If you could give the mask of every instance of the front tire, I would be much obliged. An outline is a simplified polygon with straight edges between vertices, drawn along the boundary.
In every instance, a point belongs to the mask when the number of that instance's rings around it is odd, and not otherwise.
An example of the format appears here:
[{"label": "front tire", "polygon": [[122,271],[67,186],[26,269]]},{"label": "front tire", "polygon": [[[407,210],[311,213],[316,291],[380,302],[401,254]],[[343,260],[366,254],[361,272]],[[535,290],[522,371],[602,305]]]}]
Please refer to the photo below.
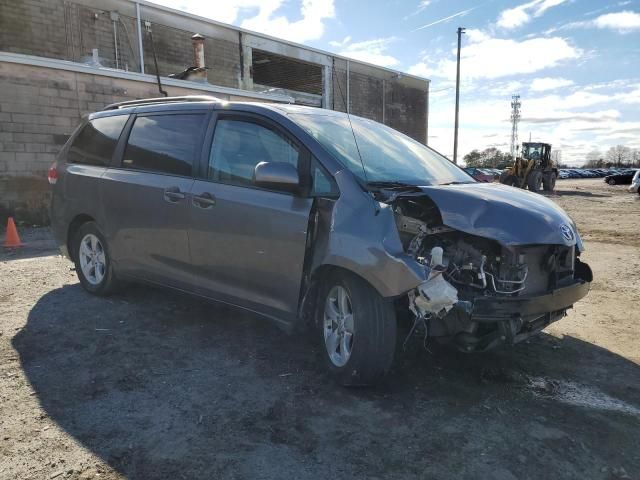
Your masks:
[{"label": "front tire", "polygon": [[542,173],[538,170],[533,170],[529,175],[527,181],[527,185],[529,190],[533,192],[539,192],[542,185]]},{"label": "front tire", "polygon": [[338,383],[345,386],[359,386],[373,384],[385,374],[392,364],[395,352],[397,327],[395,311],[392,302],[386,301],[375,289],[362,279],[353,274],[340,272],[332,274],[322,283],[316,308],[316,322],[320,327],[321,351],[328,370]]},{"label": "front tire", "polygon": [[557,178],[554,172],[548,172],[543,175],[543,190],[549,192],[553,191],[555,189],[556,181]]},{"label": "front tire", "polygon": [[80,226],[74,237],[73,246],[73,258],[77,275],[84,289],[93,294],[101,296],[108,295],[114,291],[117,285],[117,281],[114,273],[109,250],[105,237],[95,222],[87,222]]},{"label": "front tire", "polygon": [[614,185],[616,184],[616,180],[614,179],[609,179],[607,183],[610,185]]},{"label": "front tire", "polygon": [[500,178],[500,183],[510,186],[517,187],[519,187],[519,182],[517,177],[513,175],[505,174],[503,173]]}]

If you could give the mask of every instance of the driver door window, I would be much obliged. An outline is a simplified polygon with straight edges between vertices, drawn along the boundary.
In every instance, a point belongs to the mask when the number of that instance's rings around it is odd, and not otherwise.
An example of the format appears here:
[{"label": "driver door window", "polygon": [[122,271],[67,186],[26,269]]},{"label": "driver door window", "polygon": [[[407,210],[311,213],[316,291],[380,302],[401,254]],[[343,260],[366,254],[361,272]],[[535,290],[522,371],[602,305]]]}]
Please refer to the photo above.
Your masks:
[{"label": "driver door window", "polygon": [[211,180],[218,182],[244,186],[254,186],[253,174],[255,166],[261,162],[287,162],[298,168],[300,153],[298,147],[287,138],[274,130],[253,122],[228,119],[222,119],[217,121],[209,160],[207,176]]}]

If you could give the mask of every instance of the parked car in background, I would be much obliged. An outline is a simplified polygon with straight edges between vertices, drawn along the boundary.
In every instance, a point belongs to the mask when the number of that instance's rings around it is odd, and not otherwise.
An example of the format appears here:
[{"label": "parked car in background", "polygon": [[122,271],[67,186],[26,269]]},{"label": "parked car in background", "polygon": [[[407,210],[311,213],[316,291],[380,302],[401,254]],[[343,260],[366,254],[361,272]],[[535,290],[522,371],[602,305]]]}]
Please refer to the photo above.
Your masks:
[{"label": "parked car in background", "polygon": [[117,103],[86,117],[61,150],[47,177],[52,185],[51,224],[58,246],[73,262],[82,287],[94,295],[107,295],[124,279],[149,282],[242,308],[271,319],[290,333],[310,327],[329,373],[344,385],[371,384],[389,369],[394,358],[399,330],[419,335],[420,341],[443,340],[466,352],[490,350],[500,345],[519,343],[564,317],[568,309],[588,293],[593,277],[589,266],[580,259],[584,247],[573,220],[552,200],[503,185],[478,182],[443,156],[403,134],[374,121],[335,111],[292,105],[224,102],[212,97],[174,97]]},{"label": "parked car in background", "polygon": [[604,177],[604,181],[610,185],[623,184],[630,184],[635,175],[636,171],[635,169],[630,169],[628,170],[624,170],[620,172]]},{"label": "parked car in background", "polygon": [[468,167],[463,169],[476,180],[482,182],[493,182],[495,179],[493,173],[487,171],[479,168]]},{"label": "parked car in background", "polygon": [[628,187],[629,192],[635,193],[639,193],[640,195],[640,169],[637,169],[632,179],[631,185]]},{"label": "parked car in background", "polygon": [[601,178],[626,173],[628,169],[608,168],[597,168],[593,169],[577,168],[561,168],[559,171],[558,179],[563,179],[574,178],[572,179],[585,178]]}]

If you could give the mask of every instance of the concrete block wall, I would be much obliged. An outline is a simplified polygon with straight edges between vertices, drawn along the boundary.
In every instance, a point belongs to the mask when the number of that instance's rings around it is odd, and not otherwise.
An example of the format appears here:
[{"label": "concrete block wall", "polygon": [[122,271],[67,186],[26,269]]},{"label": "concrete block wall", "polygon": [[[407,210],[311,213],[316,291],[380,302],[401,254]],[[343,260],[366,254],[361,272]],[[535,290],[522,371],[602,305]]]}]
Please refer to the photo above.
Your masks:
[{"label": "concrete block wall", "polygon": [[[151,83],[28,65],[0,62],[0,224],[4,224],[8,215],[13,215],[19,220],[44,225],[49,221],[47,212],[49,188],[46,178],[47,171],[55,159],[56,155],[85,114],[104,108],[108,104],[120,101],[158,96],[157,86]],[[212,94],[207,91],[164,85],[164,89],[172,96],[195,94]],[[247,100],[247,98],[215,93],[217,97],[228,100]]]},{"label": "concrete block wall", "polygon": [[[97,48],[103,65],[112,68],[116,66],[113,26],[110,13],[117,11],[120,19],[116,22],[119,68],[139,71],[139,56],[137,40],[137,22],[133,3],[123,0],[0,0],[0,50],[78,61],[89,56],[93,48]],[[240,45],[240,33],[232,28],[144,5],[141,10],[142,19],[151,21],[160,75],[164,76],[181,71],[192,64],[191,34],[198,32],[205,35],[205,59],[210,83],[233,88],[254,88],[252,78],[241,82]],[[426,143],[426,82],[350,60],[349,94],[352,113],[386,123]],[[345,59],[308,51],[303,48],[242,33],[245,50],[245,62],[251,62],[246,45],[305,61],[335,65],[335,72],[332,76],[332,98],[330,103],[336,110],[345,111],[346,107],[343,98],[347,97],[347,63]],[[143,37],[145,73],[155,74],[150,37],[145,31]],[[386,83],[383,108],[383,79]],[[245,74],[250,74],[250,69],[245,68]]]},{"label": "concrete block wall", "polygon": [[[158,24],[153,24],[152,31],[158,62],[158,70],[162,76],[180,72],[193,64],[191,36],[194,33]],[[208,81],[212,84],[236,88],[240,87],[240,79],[239,44],[221,39],[205,37],[205,64],[208,68]],[[144,34],[143,43],[145,54],[145,73],[155,74],[155,66],[153,61],[151,41],[149,35]]]},{"label": "concrete block wall", "polygon": [[[91,55],[92,49],[97,48],[103,66],[116,69],[116,61],[113,23],[108,9],[97,8],[62,0],[0,0],[0,50],[79,62]],[[152,30],[160,75],[165,76],[179,72],[192,65],[191,35],[195,32],[153,22]],[[205,43],[205,61],[209,69],[209,83],[236,88],[240,87],[239,41],[234,42],[223,39],[207,37]],[[118,52],[118,67],[124,70],[139,71],[139,60],[136,18],[119,12],[119,19],[116,23]],[[145,72],[155,74],[150,37],[145,31],[143,39]]]},{"label": "concrete block wall", "polygon": [[380,122],[383,122],[383,94],[382,79],[377,78],[351,71],[349,75],[350,109],[350,113]]},{"label": "concrete block wall", "polygon": [[60,59],[69,59],[67,45],[66,13],[65,6],[62,0],[0,0],[0,50],[17,53],[32,54],[36,51],[39,51],[38,55]]},{"label": "concrete block wall", "polygon": [[108,10],[97,9],[69,2],[64,2],[67,12],[65,28],[69,31],[67,41],[70,60],[81,61],[91,55],[93,49],[97,47],[102,66],[126,70],[139,71],[138,47],[136,29],[136,19],[119,13],[119,18],[116,22],[116,33],[118,57],[118,61],[116,66],[116,42],[114,38],[114,24]]},{"label": "concrete block wall", "polygon": [[333,109],[337,111],[346,112],[347,84],[347,75],[346,70],[335,66],[332,74],[333,86],[332,84],[333,92]]},{"label": "concrete block wall", "polygon": [[428,93],[423,89],[415,88],[404,85],[396,81],[393,80],[385,82],[385,123],[391,127],[402,132],[426,145],[427,139],[427,107]]},{"label": "concrete block wall", "polygon": [[[392,78],[384,79],[384,96],[383,92],[382,79],[362,74],[350,72],[349,77],[349,101],[352,114],[371,119],[387,125],[406,134],[422,143],[426,143],[427,101],[427,92],[423,89],[406,86]],[[346,112],[347,86],[347,75],[346,70],[335,68],[333,76],[333,109],[339,111]]]}]

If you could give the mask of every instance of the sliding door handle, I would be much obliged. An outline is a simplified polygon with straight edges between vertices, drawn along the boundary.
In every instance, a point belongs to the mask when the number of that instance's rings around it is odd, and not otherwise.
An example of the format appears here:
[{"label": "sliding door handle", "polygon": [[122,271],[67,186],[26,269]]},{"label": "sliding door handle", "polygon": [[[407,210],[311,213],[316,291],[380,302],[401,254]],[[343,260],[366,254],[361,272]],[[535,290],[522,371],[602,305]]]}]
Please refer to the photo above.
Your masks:
[{"label": "sliding door handle", "polygon": [[185,193],[181,192],[178,187],[171,187],[164,190],[164,199],[171,203],[175,203],[186,198]]},{"label": "sliding door handle", "polygon": [[209,208],[215,205],[216,201],[215,196],[207,192],[200,195],[196,195],[192,197],[192,201],[193,205],[202,208]]}]

